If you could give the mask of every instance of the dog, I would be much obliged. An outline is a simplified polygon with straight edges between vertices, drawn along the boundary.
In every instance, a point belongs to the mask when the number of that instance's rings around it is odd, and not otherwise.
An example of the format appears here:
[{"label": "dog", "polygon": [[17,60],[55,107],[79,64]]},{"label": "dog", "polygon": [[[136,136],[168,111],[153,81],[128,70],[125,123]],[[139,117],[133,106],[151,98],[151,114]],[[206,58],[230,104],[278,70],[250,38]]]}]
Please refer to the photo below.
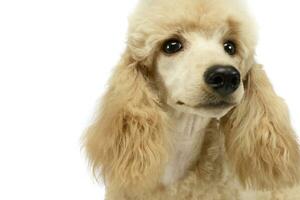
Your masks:
[{"label": "dog", "polygon": [[84,146],[94,174],[97,180],[103,180],[106,186],[106,200],[261,200],[300,200],[300,189],[298,185],[300,177],[300,155],[296,135],[291,127],[287,107],[281,98],[276,95],[261,65],[257,63],[254,57],[257,39],[256,26],[242,1],[234,0],[141,0],[130,20],[127,47],[109,82],[109,87],[103,99],[96,118],[88,128],[84,140]]}]

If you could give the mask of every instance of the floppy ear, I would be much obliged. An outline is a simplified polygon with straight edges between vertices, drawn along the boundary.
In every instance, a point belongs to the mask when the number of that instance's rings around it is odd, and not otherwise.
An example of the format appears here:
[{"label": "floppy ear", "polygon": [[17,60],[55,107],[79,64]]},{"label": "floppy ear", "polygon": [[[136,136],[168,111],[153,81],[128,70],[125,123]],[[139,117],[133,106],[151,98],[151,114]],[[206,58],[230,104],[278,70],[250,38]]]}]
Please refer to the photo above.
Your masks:
[{"label": "floppy ear", "polygon": [[102,177],[109,186],[115,186],[121,188],[145,187],[149,188],[157,181],[165,159],[165,136],[167,124],[167,118],[164,112],[161,108],[157,97],[151,88],[146,76],[138,62],[133,59],[128,50],[123,56],[113,75],[107,92],[102,101],[100,111],[94,123],[89,127],[85,136],[85,148],[96,178]]},{"label": "floppy ear", "polygon": [[243,186],[258,189],[268,189],[291,186],[299,181],[300,173],[299,169],[300,165],[300,158],[299,149],[294,132],[292,130],[286,105],[281,98],[276,95],[264,71],[261,66],[257,65],[251,69],[245,82],[245,95],[240,105],[233,110],[221,120],[221,128],[225,131],[226,145],[226,149],[229,159]]}]

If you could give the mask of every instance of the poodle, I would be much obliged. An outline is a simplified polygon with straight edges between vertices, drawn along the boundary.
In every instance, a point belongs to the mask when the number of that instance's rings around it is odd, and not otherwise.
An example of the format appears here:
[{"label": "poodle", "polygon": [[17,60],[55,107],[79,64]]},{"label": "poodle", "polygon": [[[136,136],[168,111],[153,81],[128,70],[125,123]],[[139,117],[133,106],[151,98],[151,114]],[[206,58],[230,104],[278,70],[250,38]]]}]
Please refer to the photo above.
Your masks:
[{"label": "poodle", "polygon": [[300,178],[300,154],[296,136],[292,129],[286,105],[275,93],[262,67],[255,61],[256,26],[242,1],[234,0],[141,0],[130,19],[127,47],[113,74],[96,118],[88,128],[84,138],[84,146],[94,174],[97,180],[103,181],[106,186],[106,200],[300,200],[300,189],[298,185]]}]

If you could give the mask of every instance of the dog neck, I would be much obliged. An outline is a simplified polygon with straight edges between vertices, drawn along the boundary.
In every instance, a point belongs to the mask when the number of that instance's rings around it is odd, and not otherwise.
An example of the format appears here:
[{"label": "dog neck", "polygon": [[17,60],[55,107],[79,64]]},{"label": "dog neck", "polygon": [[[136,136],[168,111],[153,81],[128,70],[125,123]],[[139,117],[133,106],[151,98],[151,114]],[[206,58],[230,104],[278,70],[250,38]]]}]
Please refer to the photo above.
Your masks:
[{"label": "dog neck", "polygon": [[185,113],[178,111],[173,110],[169,112],[172,120],[172,129],[170,132],[170,136],[171,145],[168,162],[166,166],[164,174],[162,178],[162,183],[166,186],[170,185],[174,183],[185,175],[187,171],[193,164],[197,159],[199,155],[204,138],[205,133],[205,129],[212,118],[207,118],[192,114]]}]

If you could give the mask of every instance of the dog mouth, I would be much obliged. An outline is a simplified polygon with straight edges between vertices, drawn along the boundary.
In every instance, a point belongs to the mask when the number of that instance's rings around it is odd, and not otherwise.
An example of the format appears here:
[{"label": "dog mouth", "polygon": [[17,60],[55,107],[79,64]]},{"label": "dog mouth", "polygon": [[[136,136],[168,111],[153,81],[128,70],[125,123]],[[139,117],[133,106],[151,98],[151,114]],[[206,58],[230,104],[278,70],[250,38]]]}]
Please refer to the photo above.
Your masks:
[{"label": "dog mouth", "polygon": [[197,109],[203,108],[208,109],[224,109],[235,106],[237,104],[233,102],[223,101],[212,102],[204,103],[200,103],[194,106],[187,105],[187,104],[181,101],[178,101],[177,104],[178,105],[191,107]]},{"label": "dog mouth", "polygon": [[230,107],[232,107],[236,105],[235,103],[223,101],[218,101],[220,102],[213,102],[212,104],[212,102],[204,104],[201,103],[193,107],[197,108],[201,108],[214,109],[224,109]]}]

